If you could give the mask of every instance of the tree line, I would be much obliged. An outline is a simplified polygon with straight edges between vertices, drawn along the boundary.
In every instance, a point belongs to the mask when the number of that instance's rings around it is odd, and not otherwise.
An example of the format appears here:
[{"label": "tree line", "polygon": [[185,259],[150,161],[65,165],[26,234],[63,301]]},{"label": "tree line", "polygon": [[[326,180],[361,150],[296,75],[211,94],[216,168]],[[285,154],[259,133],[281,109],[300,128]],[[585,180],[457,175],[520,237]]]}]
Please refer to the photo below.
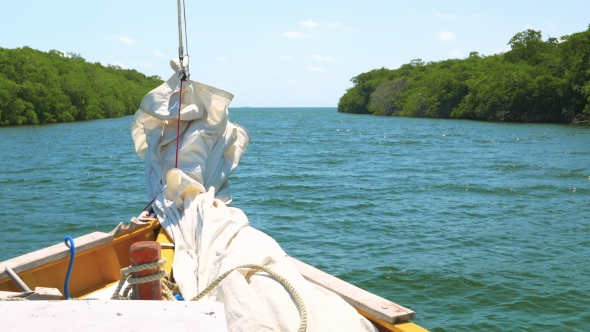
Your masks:
[{"label": "tree line", "polygon": [[123,69],[113,65],[104,66],[99,63],[90,63],[76,53],[66,53],[55,50],[44,52],[27,47],[12,49],[0,48],[0,125],[12,125],[66,122],[118,117],[134,114],[145,94],[163,82],[159,76],[147,76],[134,70]]},{"label": "tree line", "polygon": [[425,63],[419,58],[394,70],[383,68],[360,74],[351,80],[354,85],[339,99],[338,112],[383,115],[422,117],[475,119],[494,121],[549,122],[564,123],[589,123],[590,117],[590,25],[587,30],[558,38],[549,38],[543,42],[541,31],[529,29],[518,33],[508,41],[511,51],[489,56],[481,55],[477,52],[471,52],[468,58]]}]

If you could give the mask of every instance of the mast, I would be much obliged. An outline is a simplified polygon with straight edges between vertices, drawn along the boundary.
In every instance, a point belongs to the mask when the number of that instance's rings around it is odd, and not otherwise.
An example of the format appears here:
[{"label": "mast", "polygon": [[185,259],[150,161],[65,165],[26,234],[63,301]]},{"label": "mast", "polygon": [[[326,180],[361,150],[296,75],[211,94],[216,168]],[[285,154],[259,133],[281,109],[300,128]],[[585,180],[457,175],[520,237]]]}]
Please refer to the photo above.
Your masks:
[{"label": "mast", "polygon": [[[183,80],[189,79],[190,75],[188,65],[185,68],[183,60],[185,56],[189,59],[188,48],[188,36],[186,26],[186,19],[185,0],[177,0],[178,16],[178,20],[179,42],[179,46],[178,48],[180,64],[180,74]],[[184,23],[184,31],[185,41],[183,45],[183,21]],[[185,55],[184,48],[186,45],[186,53]]]}]

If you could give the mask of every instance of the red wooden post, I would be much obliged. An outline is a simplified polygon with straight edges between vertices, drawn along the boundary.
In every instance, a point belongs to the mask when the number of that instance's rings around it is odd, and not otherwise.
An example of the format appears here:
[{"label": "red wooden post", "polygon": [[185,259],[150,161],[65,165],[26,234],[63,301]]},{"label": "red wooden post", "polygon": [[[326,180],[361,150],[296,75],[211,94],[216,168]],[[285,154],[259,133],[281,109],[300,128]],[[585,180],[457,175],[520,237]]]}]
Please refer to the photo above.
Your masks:
[{"label": "red wooden post", "polygon": [[[132,266],[140,265],[157,261],[161,258],[161,246],[158,242],[152,241],[142,241],[132,244],[130,251],[130,258]],[[132,300],[162,300],[162,288],[160,279],[155,281],[132,285]],[[155,268],[132,273],[132,277],[137,278],[152,275],[160,272],[160,268]]]}]

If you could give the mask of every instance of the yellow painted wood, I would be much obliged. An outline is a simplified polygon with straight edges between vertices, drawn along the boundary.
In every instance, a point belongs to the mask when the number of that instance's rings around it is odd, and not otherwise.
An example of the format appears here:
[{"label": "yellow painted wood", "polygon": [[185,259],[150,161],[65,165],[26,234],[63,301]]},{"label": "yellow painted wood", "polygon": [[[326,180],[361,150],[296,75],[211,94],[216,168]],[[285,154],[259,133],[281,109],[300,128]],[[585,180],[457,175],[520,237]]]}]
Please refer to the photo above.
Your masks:
[{"label": "yellow painted wood", "polygon": [[415,324],[410,322],[392,323],[387,322],[372,315],[357,308],[355,308],[359,313],[366,318],[377,327],[380,332],[427,332],[429,331]]},{"label": "yellow painted wood", "polygon": [[427,332],[429,331],[413,323],[409,322],[404,322],[406,323],[392,324],[390,325],[394,325],[387,331],[398,332]]},{"label": "yellow painted wood", "polygon": [[118,281],[121,277],[120,271],[122,267],[120,263],[116,252],[113,246],[107,246],[103,248],[94,252],[92,255],[99,269],[102,279],[107,282],[113,282]]},{"label": "yellow painted wood", "polygon": [[[70,293],[78,292],[93,285],[95,285],[105,281],[102,276],[98,265],[94,255],[92,253],[85,255],[80,257],[76,257],[72,272],[70,279],[70,283],[69,287]],[[67,266],[64,266],[64,271],[67,271]],[[65,277],[65,272],[64,274],[64,279],[62,279],[62,284]]]},{"label": "yellow painted wood", "polygon": [[[120,268],[130,266],[129,249],[132,244],[139,241],[151,241],[155,239],[154,230],[159,228],[159,224],[156,219],[143,226],[116,235],[113,240],[77,253],[70,280],[69,291],[71,295],[79,297],[107,286],[120,279]],[[20,277],[32,288],[37,287],[57,288],[64,294],[63,285],[69,262],[69,257],[64,257],[19,273]],[[19,293],[20,289],[9,278],[0,279],[0,291],[15,291]],[[43,250],[38,253],[43,256]]]},{"label": "yellow painted wood", "polygon": [[[90,248],[85,251],[77,253],[70,281],[69,291],[72,297],[77,298],[86,296],[94,292],[107,288],[120,280],[120,268],[130,266],[129,249],[132,244],[139,241],[152,241],[156,240],[161,243],[173,243],[172,239],[162,230],[160,231],[159,223],[155,220],[136,228],[116,235],[112,241]],[[64,257],[21,272],[19,276],[25,281],[30,288],[39,287],[57,288],[63,293],[63,284],[69,261],[69,257]],[[382,332],[428,332],[423,328],[410,322],[396,323],[392,324],[356,308],[359,313],[368,319]],[[0,291],[20,292],[19,288],[7,277],[0,281]],[[167,258],[168,262],[164,268],[165,272],[170,273],[174,252],[173,248],[162,248],[162,256]]]},{"label": "yellow painted wood", "polygon": [[7,281],[0,283],[0,291],[5,292],[19,292],[21,291],[15,283],[10,280],[11,281]]},{"label": "yellow painted wood", "polygon": [[[167,276],[171,277],[172,269],[172,264],[174,256],[174,247],[163,247],[161,250],[161,258],[166,258],[167,260],[166,264],[162,268],[166,273]],[[173,240],[166,232],[162,227],[160,229],[156,238],[156,241],[161,244],[172,244]]]},{"label": "yellow painted wood", "polygon": [[35,278],[32,273],[26,273],[21,276],[20,277],[31,290],[33,290],[38,286],[39,286]]},{"label": "yellow painted wood", "polygon": [[[50,265],[45,268],[38,268],[33,271],[33,275],[35,276],[38,281],[39,285],[43,287],[56,288],[63,294],[64,294],[63,286],[68,266],[68,261],[62,259],[59,263]],[[72,281],[73,278],[69,279]]]},{"label": "yellow painted wood", "polygon": [[129,253],[129,249],[133,243],[143,241],[155,241],[154,229],[159,227],[159,222],[156,220],[149,223],[155,227],[142,228],[132,231],[128,234],[122,234],[116,238],[113,242],[114,248],[117,253],[117,256],[122,267],[126,267],[131,265]]},{"label": "yellow painted wood", "polygon": [[118,283],[120,281],[115,282],[106,283],[104,282],[94,285],[93,285],[78,292],[72,293],[70,294],[72,298],[83,298],[88,297],[93,298],[92,293],[111,287],[113,285]]}]

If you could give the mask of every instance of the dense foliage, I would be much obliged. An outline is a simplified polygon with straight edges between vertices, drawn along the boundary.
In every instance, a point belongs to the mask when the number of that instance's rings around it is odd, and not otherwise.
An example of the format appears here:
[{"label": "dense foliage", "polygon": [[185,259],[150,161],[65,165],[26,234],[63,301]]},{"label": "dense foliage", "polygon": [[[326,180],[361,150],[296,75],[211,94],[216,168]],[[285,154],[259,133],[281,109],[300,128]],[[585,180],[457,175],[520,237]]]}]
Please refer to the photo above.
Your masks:
[{"label": "dense foliage", "polygon": [[134,70],[126,70],[116,66],[103,66],[99,63],[92,64],[75,54],[67,54],[54,50],[47,53],[32,49],[28,47],[13,49],[0,48],[0,125],[12,125],[65,122],[116,117],[133,114],[137,109],[140,101],[146,93],[163,82],[156,76],[148,77]]},{"label": "dense foliage", "polygon": [[341,98],[338,105],[338,112],[399,116],[478,119],[497,121],[515,121],[589,123],[590,118],[590,28],[586,31],[543,41],[541,31],[529,30],[518,33],[509,42],[511,51],[490,56],[484,56],[472,51],[468,58],[425,63],[419,58],[395,70],[379,69],[358,75],[351,80],[354,85]]}]

